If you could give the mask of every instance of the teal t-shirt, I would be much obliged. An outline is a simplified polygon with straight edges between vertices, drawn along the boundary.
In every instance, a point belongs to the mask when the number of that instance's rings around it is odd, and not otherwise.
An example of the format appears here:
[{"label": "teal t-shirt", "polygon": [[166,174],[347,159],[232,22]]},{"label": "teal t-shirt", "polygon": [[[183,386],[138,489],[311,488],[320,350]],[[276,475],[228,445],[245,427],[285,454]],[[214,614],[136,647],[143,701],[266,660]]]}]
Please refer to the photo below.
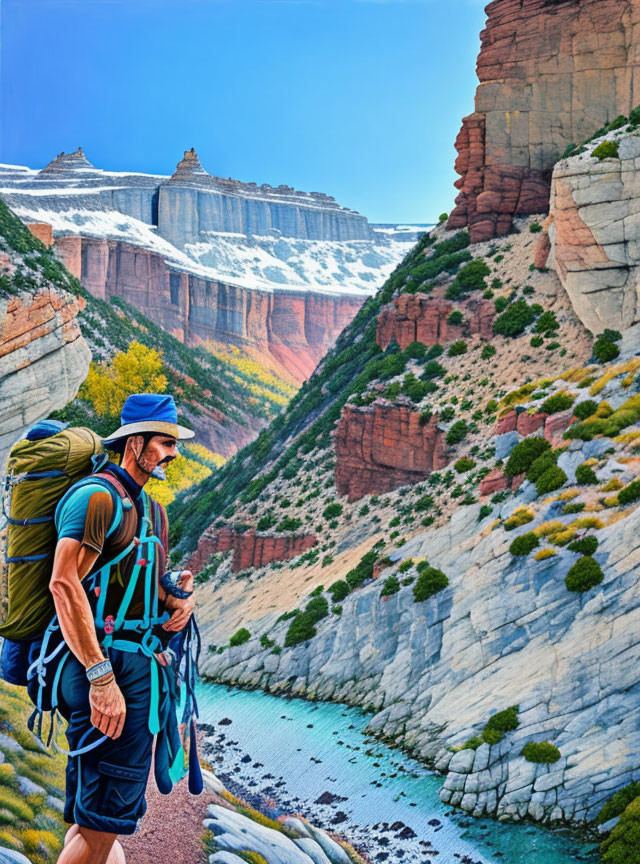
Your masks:
[{"label": "teal t-shirt", "polygon": [[86,516],[90,497],[96,491],[106,491],[104,485],[99,483],[87,483],[72,492],[65,501],[58,505],[55,512],[54,520],[59,539],[67,537],[82,541],[85,529]]}]

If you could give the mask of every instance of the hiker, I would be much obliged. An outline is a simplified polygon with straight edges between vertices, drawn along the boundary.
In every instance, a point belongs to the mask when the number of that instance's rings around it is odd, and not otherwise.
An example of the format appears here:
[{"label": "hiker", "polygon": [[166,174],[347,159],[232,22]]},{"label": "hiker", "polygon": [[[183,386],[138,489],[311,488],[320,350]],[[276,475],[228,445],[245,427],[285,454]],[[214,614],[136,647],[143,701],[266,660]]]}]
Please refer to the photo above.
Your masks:
[{"label": "hiker", "polygon": [[[143,487],[151,476],[164,479],[163,466],[178,456],[177,440],[194,437],[192,431],[177,424],[177,409],[171,395],[135,394],[127,398],[121,413],[121,426],[101,443],[121,456],[119,466],[103,457],[101,468],[73,483],[55,508],[56,543],[49,587],[57,615],[29,653],[28,691],[42,722],[42,708],[52,707],[52,740],[56,708],[68,722],[66,734],[70,747],[66,776],[65,821],[71,823],[57,864],[125,864],[125,855],[116,835],[134,833],[147,808],[145,794],[155,738],[154,773],[159,790],[166,795],[185,772],[183,744],[175,713],[182,678],[186,681],[187,698],[181,723],[190,720],[189,789],[195,795],[202,790],[195,734],[195,677],[193,645],[200,647],[194,613],[192,572],[165,573],[168,551],[168,527],[165,509],[149,497]],[[183,659],[185,671],[176,667]]]}]

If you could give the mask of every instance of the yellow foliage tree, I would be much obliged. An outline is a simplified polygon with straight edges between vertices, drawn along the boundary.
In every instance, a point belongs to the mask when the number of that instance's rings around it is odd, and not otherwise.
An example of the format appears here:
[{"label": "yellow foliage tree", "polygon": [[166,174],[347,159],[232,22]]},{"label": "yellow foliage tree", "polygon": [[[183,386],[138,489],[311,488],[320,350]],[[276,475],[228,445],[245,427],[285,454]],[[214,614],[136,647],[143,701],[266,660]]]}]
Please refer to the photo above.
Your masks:
[{"label": "yellow foliage tree", "polygon": [[155,393],[164,392],[167,387],[167,380],[162,371],[162,353],[133,340],[125,352],[118,352],[108,364],[91,363],[88,375],[80,388],[79,397],[90,403],[100,416],[117,417],[126,398],[133,393]]}]

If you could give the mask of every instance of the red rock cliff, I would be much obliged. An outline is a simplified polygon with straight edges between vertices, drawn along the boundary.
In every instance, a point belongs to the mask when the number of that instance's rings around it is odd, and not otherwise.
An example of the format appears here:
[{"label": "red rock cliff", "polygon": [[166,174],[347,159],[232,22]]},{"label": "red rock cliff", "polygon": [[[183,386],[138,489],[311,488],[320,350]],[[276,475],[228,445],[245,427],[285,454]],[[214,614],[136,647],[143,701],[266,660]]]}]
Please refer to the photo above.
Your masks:
[{"label": "red rock cliff", "polygon": [[[455,304],[442,298],[432,298],[422,293],[402,294],[381,309],[378,318],[376,341],[384,350],[394,338],[402,350],[413,341],[419,341],[428,346],[442,344],[476,334],[485,339],[490,339],[492,335],[492,324],[496,308],[491,300],[473,300]],[[447,319],[453,309],[459,309],[463,314],[463,323],[459,325],[449,323]]]},{"label": "red rock cliff", "polygon": [[336,456],[335,477],[336,487],[340,495],[346,495],[351,502],[369,494],[386,492],[406,484],[418,482],[447,464],[446,446],[443,435],[437,427],[437,416],[433,415],[428,424],[420,425],[420,412],[406,405],[375,402],[371,406],[359,407],[348,404],[344,406],[334,434],[334,443]]},{"label": "red rock cliff", "polygon": [[93,295],[105,299],[115,296],[125,299],[177,338],[191,346],[209,343],[233,345],[247,350],[264,365],[298,383],[307,379],[343,329],[353,318],[363,302],[363,297],[287,291],[261,292],[201,278],[169,268],[163,257],[148,250],[119,241],[85,237],[55,238],[54,247],[63,261]]},{"label": "red rock cliff", "polygon": [[317,544],[316,536],[309,534],[277,534],[257,533],[254,529],[240,533],[229,527],[224,527],[211,534],[205,533],[200,539],[197,549],[190,558],[187,567],[196,573],[203,569],[213,554],[234,551],[232,568],[235,573],[250,568],[260,568],[272,562],[288,560],[308,550]]},{"label": "red rock cliff", "polygon": [[495,0],[486,6],[487,17],[476,68],[480,83],[475,94],[475,112],[464,118],[456,142],[458,157],[454,167],[461,176],[455,185],[460,191],[446,227],[450,229],[469,226],[472,241],[480,241],[509,232],[513,216],[547,211],[552,167],[568,144],[582,142],[608,121],[631,110],[640,99],[640,0]]}]

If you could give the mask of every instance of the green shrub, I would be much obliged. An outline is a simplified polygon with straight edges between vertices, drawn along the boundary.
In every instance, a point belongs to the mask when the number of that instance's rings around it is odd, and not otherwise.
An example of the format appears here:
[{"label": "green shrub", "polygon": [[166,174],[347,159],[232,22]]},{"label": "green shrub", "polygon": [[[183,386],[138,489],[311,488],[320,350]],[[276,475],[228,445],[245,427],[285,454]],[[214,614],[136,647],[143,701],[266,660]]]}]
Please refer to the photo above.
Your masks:
[{"label": "green shrub", "polygon": [[494,306],[496,314],[502,313],[508,306],[510,302],[510,297],[504,296],[499,296],[494,302]]},{"label": "green shrub", "polygon": [[572,514],[580,512],[584,510],[585,506],[585,502],[569,502],[564,506],[563,510],[563,514]]},{"label": "green shrub", "polygon": [[429,348],[425,356],[426,360],[431,360],[436,358],[440,356],[444,353],[444,349],[442,345],[437,343]]},{"label": "green shrub", "polygon": [[485,742],[493,745],[499,743],[507,732],[515,730],[519,725],[518,715],[519,707],[516,705],[495,714],[490,717],[482,733],[482,737]]},{"label": "green shrub", "polygon": [[337,580],[329,586],[328,590],[331,595],[334,602],[340,602],[349,594],[351,589],[345,580]]},{"label": "green shrub", "polygon": [[593,351],[595,358],[601,363],[606,363],[611,361],[618,357],[620,353],[620,350],[614,342],[598,338],[594,344]]},{"label": "green shrub", "polygon": [[417,511],[422,512],[429,510],[434,504],[434,499],[432,495],[426,494],[422,496],[416,501],[415,508]]},{"label": "green shrub", "polygon": [[537,333],[544,333],[548,335],[559,328],[560,326],[553,311],[548,310],[542,313],[538,319],[533,329]]},{"label": "green shrub", "polygon": [[620,815],[633,800],[640,797],[640,782],[632,782],[614,794],[603,807],[596,818],[596,824],[602,824]]},{"label": "green shrub", "polygon": [[427,384],[423,381],[418,380],[413,373],[408,373],[403,380],[402,387],[402,393],[410,397],[413,402],[418,403],[427,395],[428,389]]},{"label": "green shrub", "polygon": [[481,746],[483,742],[482,738],[478,736],[474,736],[466,741],[461,747],[460,749],[463,750],[469,749],[476,750]]},{"label": "green shrub", "polygon": [[569,409],[573,404],[575,397],[563,392],[559,392],[547,398],[541,405],[541,411],[548,414],[554,414]]},{"label": "green shrub", "polygon": [[537,348],[538,347],[542,346],[542,345],[544,341],[543,337],[539,335],[538,335],[531,337],[530,343],[531,347]]},{"label": "green shrub", "polygon": [[634,502],[640,498],[640,480],[634,480],[618,492],[618,503],[621,505],[625,505]]},{"label": "green shrub", "polygon": [[419,422],[420,426],[426,425],[429,423],[433,415],[433,411],[430,407],[423,410],[420,415]]},{"label": "green shrub", "polygon": [[455,309],[450,312],[447,318],[447,323],[451,325],[457,326],[463,324],[463,313],[459,310]]},{"label": "green shrub", "polygon": [[427,351],[426,345],[423,343],[418,341],[414,341],[408,344],[404,353],[407,358],[414,359],[423,359]]},{"label": "green shrub", "polygon": [[276,529],[278,532],[289,531],[295,531],[299,529],[302,524],[302,520],[297,517],[284,517],[278,525]]},{"label": "green shrub", "polygon": [[561,754],[558,748],[548,742],[541,742],[537,743],[531,742],[524,746],[521,754],[528,762],[540,764],[548,764],[556,762],[561,758]]},{"label": "green shrub", "polygon": [[565,578],[565,583],[568,590],[573,592],[582,593],[587,591],[599,584],[603,581],[603,573],[600,566],[596,560],[590,556],[585,556],[578,559],[568,572]]},{"label": "green shrub", "polygon": [[402,573],[406,572],[412,568],[414,563],[412,559],[406,559],[400,564],[398,568],[398,572]]},{"label": "green shrub", "polygon": [[313,617],[305,612],[303,612],[294,617],[287,631],[284,643],[285,647],[289,647],[298,644],[311,638],[316,634]]},{"label": "green shrub", "polygon": [[509,546],[510,553],[514,556],[526,556],[535,548],[539,545],[538,537],[533,532],[529,532],[516,537]]},{"label": "green shrub", "polygon": [[495,318],[493,324],[493,332],[507,337],[513,337],[518,335],[524,331],[528,325],[532,323],[535,318],[535,312],[527,303],[524,299],[519,299],[511,304],[503,313]]},{"label": "green shrub", "polygon": [[592,467],[582,462],[576,469],[575,473],[577,482],[582,485],[593,485],[599,482],[597,477]]},{"label": "green shrub", "polygon": [[637,798],[629,804],[621,815],[619,823],[614,827],[610,834],[601,844],[600,849],[604,864],[640,864],[640,798]]},{"label": "green shrub", "polygon": [[374,565],[377,559],[376,551],[372,550],[362,557],[357,565],[346,574],[345,578],[347,583],[352,590],[361,585],[367,579],[372,578]]},{"label": "green shrub", "polygon": [[475,467],[475,461],[467,457],[462,457],[454,463],[454,469],[459,473],[464,473],[470,470]]},{"label": "green shrub", "polygon": [[597,549],[599,544],[598,540],[594,535],[590,535],[578,539],[570,543],[567,548],[571,551],[586,556],[592,556]]},{"label": "green shrub", "polygon": [[529,481],[534,483],[551,468],[555,466],[558,454],[553,452],[552,450],[546,450],[536,459],[534,461],[528,471],[526,476]]},{"label": "green shrub", "polygon": [[438,220],[438,224],[440,224],[448,219],[448,213],[444,212],[442,213],[441,213]]},{"label": "green shrub", "polygon": [[251,635],[249,631],[245,628],[239,628],[230,638],[228,643],[232,646],[237,646],[242,644],[246,642],[250,639]]},{"label": "green shrub", "polygon": [[425,381],[444,376],[446,373],[446,369],[438,362],[432,359],[426,363],[420,378]]},{"label": "green shrub", "polygon": [[257,531],[265,531],[269,529],[274,526],[277,520],[275,516],[270,514],[263,516],[258,520],[257,527]]},{"label": "green shrub", "polygon": [[550,443],[544,438],[540,436],[527,437],[515,445],[511,452],[508,460],[504,469],[506,475],[512,477],[519,475],[528,471],[535,460],[544,452],[551,449]]},{"label": "green shrub", "polygon": [[449,581],[446,575],[441,571],[432,567],[428,566],[420,572],[417,580],[413,588],[414,602],[421,602],[433,596],[448,586]]},{"label": "green shrub", "polygon": [[606,158],[619,158],[618,151],[618,141],[603,141],[593,150],[591,155],[601,161]]},{"label": "green shrub", "polygon": [[447,298],[452,299],[456,299],[463,294],[473,290],[484,290],[486,287],[485,277],[490,275],[490,268],[483,259],[479,258],[471,261],[466,264],[459,270],[453,283],[448,286],[446,293]]},{"label": "green shrub", "polygon": [[303,613],[309,616],[314,624],[328,615],[328,602],[326,598],[322,596],[317,596],[308,602]]},{"label": "green shrub", "polygon": [[386,579],[383,585],[380,597],[389,596],[400,591],[400,586],[397,578],[394,574]]},{"label": "green shrub", "polygon": [[557,465],[553,465],[540,476],[536,482],[536,488],[538,495],[543,495],[562,487],[568,480],[566,473]]},{"label": "green shrub", "polygon": [[446,443],[449,445],[453,445],[460,442],[466,437],[467,431],[467,424],[465,420],[461,419],[454,423],[449,430],[446,436]]},{"label": "green shrub", "polygon": [[467,343],[463,340],[457,340],[452,342],[449,348],[448,352],[449,356],[456,356],[461,355],[467,353]]},{"label": "green shrub", "polygon": [[542,231],[542,226],[536,221],[534,221],[530,223],[529,229],[531,233],[538,233]]},{"label": "green shrub", "polygon": [[496,353],[496,348],[492,345],[488,344],[483,347],[481,354],[481,359],[486,360],[492,358]]},{"label": "green shrub", "polygon": [[330,520],[335,518],[341,515],[343,511],[343,506],[338,502],[330,502],[325,508],[323,512],[323,516],[326,520]]},{"label": "green shrub", "polygon": [[599,404],[593,400],[585,400],[575,405],[573,411],[574,415],[580,420],[584,420],[596,413]]}]

